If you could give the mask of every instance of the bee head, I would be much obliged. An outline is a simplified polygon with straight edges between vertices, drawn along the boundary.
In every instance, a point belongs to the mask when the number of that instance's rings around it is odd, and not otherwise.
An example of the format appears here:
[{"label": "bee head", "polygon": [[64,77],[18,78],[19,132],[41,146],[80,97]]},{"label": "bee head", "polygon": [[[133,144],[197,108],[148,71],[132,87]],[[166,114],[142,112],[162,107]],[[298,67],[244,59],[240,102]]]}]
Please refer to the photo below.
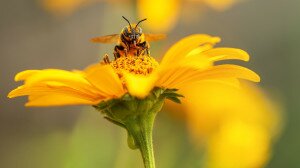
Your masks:
[{"label": "bee head", "polygon": [[146,20],[147,19],[140,20],[135,26],[134,24],[134,28],[133,28],[128,19],[127,19],[123,16],[122,16],[128,23],[129,25],[127,26],[123,29],[124,35],[130,39],[131,41],[135,41],[140,38],[141,34],[142,36],[142,31],[141,27],[137,26],[142,22]]}]

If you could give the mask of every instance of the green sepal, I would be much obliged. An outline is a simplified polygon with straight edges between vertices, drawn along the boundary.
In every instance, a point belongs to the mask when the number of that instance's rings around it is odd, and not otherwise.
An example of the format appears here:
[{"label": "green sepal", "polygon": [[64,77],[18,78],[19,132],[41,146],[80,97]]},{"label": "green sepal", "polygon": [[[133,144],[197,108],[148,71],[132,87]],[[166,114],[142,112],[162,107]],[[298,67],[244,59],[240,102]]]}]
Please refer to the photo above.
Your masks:
[{"label": "green sepal", "polygon": [[180,97],[181,98],[185,96],[182,95],[177,93],[178,89],[167,89],[162,93],[162,97],[163,96],[167,99],[168,99],[176,103],[182,104],[181,103]]},{"label": "green sepal", "polygon": [[119,120],[123,120],[127,118],[128,116],[137,115],[143,112],[148,111],[159,101],[161,101],[165,99],[169,99],[177,103],[181,103],[180,98],[185,97],[182,95],[177,93],[178,89],[170,89],[158,88],[154,88],[146,98],[142,99],[137,98],[127,93],[125,94],[120,98],[116,99],[112,99],[105,101],[100,102],[98,105],[92,106],[94,107],[98,110],[105,114],[109,119],[113,120],[117,118]]},{"label": "green sepal", "polygon": [[179,98],[175,97],[168,97],[166,98],[176,103],[181,104],[181,100]]},{"label": "green sepal", "polygon": [[127,139],[127,143],[129,148],[133,150],[140,148],[139,147],[139,146],[135,140],[135,138],[132,133],[130,133],[127,129],[127,136],[128,134]]},{"label": "green sepal", "polygon": [[125,125],[121,123],[111,119],[109,117],[105,116],[104,118],[113,123],[117,125],[126,129]]}]

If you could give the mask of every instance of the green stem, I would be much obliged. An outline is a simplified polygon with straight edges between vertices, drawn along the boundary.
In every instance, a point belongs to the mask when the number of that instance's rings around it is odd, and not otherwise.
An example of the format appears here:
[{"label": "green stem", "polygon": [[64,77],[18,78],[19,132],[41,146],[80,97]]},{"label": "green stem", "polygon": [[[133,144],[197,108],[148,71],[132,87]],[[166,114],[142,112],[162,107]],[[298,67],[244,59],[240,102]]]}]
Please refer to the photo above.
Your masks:
[{"label": "green stem", "polygon": [[143,158],[145,168],[155,168],[155,162],[153,149],[152,136],[153,125],[154,121],[155,115],[143,115],[136,118],[132,119],[126,124],[129,135],[133,137],[135,145],[139,148],[140,151]]},{"label": "green stem", "polygon": [[144,162],[145,168],[155,168],[155,162],[153,149],[152,138],[152,133],[154,122],[156,115],[161,109],[164,103],[165,98],[169,97],[171,99],[177,102],[181,101],[177,98],[181,95],[176,94],[174,89],[167,90],[159,88],[155,88],[147,97],[143,99],[139,99],[128,94],[119,99],[114,99],[107,101],[102,102],[95,107],[99,110],[106,114],[105,118],[113,123],[122,127],[126,129],[128,133],[128,140],[127,138],[128,146],[132,149],[139,149],[141,153]]}]

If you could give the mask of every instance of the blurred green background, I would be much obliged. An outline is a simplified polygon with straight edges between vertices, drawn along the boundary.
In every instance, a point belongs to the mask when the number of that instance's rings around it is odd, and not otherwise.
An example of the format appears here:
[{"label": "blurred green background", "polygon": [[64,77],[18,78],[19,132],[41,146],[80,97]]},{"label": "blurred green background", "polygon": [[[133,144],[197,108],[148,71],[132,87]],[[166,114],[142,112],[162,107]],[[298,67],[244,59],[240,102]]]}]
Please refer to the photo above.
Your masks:
[{"label": "blurred green background", "polygon": [[[70,107],[28,108],[22,107],[27,98],[20,98],[9,100],[5,97],[9,91],[19,85],[12,80],[17,72],[27,69],[57,68],[70,70],[75,69],[82,69],[88,65],[99,60],[106,53],[111,53],[114,45],[97,45],[89,43],[89,39],[94,36],[118,33],[126,24],[121,18],[122,14],[133,20],[138,20],[134,14],[134,3],[125,5],[115,5],[102,2],[80,8],[71,15],[60,17],[54,16],[47,12],[34,0],[21,1],[17,0],[4,1],[0,0],[0,62],[1,76],[0,127],[0,167],[7,168],[51,168],[55,167],[80,168],[112,167],[116,168],[129,167],[143,167],[138,151],[131,151],[126,144],[126,132],[104,120],[100,114],[96,112],[90,107]],[[231,46],[244,49],[250,53],[251,61],[244,65],[258,72],[262,79],[260,85],[281,101],[284,106],[285,127],[278,141],[274,146],[273,155],[267,167],[272,168],[297,167],[300,149],[300,137],[298,132],[300,119],[300,105],[299,101],[300,95],[299,83],[300,71],[296,68],[300,67],[300,19],[300,0],[248,0],[233,6],[228,10],[220,12],[208,9],[200,14],[202,16],[187,25],[185,16],[181,16],[174,29],[168,33],[169,38],[165,41],[153,45],[153,47],[160,45],[161,50],[151,50],[153,55],[162,55],[170,45],[182,37],[194,33],[205,33],[222,37],[222,46]],[[199,167],[201,163],[201,153],[195,151],[188,138],[183,122],[172,118],[161,112],[158,117],[154,134],[157,167]]]}]

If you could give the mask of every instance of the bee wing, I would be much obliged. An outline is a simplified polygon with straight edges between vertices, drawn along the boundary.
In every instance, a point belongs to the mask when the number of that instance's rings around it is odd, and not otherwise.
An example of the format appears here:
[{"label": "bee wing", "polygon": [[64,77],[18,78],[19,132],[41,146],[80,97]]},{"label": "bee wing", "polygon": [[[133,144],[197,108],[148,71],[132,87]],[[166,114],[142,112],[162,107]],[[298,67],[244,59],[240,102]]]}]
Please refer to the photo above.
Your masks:
[{"label": "bee wing", "polygon": [[166,38],[166,34],[144,34],[145,36],[145,40],[148,41],[158,41]]},{"label": "bee wing", "polygon": [[91,39],[91,42],[98,43],[114,43],[118,42],[118,40],[120,36],[119,34],[111,34],[113,35],[109,35],[98,37],[96,37]]}]

